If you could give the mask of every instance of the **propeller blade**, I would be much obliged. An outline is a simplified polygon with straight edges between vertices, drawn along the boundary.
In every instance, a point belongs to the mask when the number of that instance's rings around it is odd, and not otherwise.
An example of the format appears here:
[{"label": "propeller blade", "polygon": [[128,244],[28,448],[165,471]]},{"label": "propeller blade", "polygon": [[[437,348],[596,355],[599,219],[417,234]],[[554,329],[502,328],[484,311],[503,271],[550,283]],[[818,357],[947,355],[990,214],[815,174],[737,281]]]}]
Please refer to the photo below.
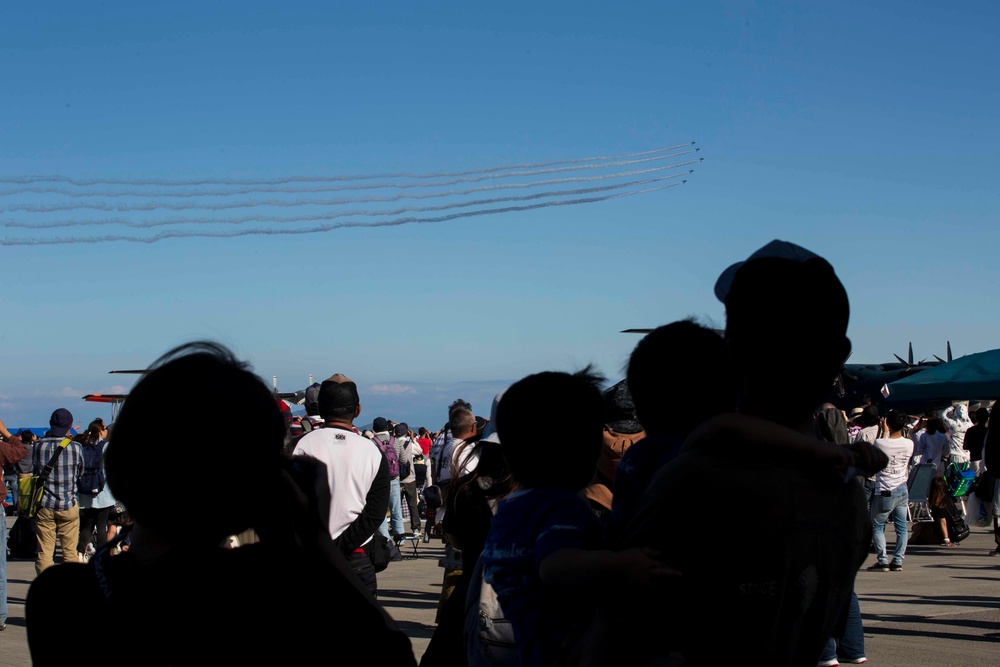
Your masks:
[{"label": "propeller blade", "polygon": [[950,345],[950,341],[947,341],[947,346],[946,344],[947,350],[947,359],[949,362],[953,360],[951,347]]},{"label": "propeller blade", "polygon": [[914,362],[913,361],[913,353],[912,342],[910,342],[908,346],[908,365],[912,366]]},{"label": "propeller blade", "polygon": [[945,361],[936,355],[933,355],[936,360],[941,363],[946,363]]},{"label": "propeller blade", "polygon": [[900,355],[895,354],[893,356],[901,363],[908,366],[913,363],[912,362],[912,357],[910,363],[909,363],[899,356]]}]

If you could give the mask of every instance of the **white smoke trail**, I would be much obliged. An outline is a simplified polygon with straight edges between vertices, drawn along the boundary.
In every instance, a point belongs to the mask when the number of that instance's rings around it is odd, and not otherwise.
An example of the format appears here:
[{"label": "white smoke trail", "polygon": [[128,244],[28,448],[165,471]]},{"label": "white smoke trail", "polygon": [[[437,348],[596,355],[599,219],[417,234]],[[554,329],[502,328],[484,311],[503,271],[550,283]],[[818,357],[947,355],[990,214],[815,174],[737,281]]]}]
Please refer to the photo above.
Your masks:
[{"label": "white smoke trail", "polygon": [[[550,169],[540,169],[482,176],[461,178],[433,183],[372,183],[357,185],[338,186],[304,191],[309,192],[325,192],[351,190],[412,189],[442,187],[459,183],[468,183],[500,178],[510,178],[522,176],[534,176],[586,169],[601,169],[614,166],[625,166],[657,160],[663,160],[699,152],[700,147],[692,150],[649,158],[597,165],[588,165]],[[147,204],[151,208],[146,209],[123,206],[114,207],[104,204],[65,204],[46,206],[37,206],[30,204],[17,204],[7,207],[6,211],[11,212],[19,211],[27,213],[52,213],[82,209],[105,211],[152,210],[159,208],[178,210],[204,208],[195,204],[188,205],[182,204]],[[469,190],[481,192],[519,187],[523,184],[508,184],[483,186]],[[607,178],[614,178],[614,176],[603,175],[595,178],[581,176],[564,179],[554,179],[570,183]],[[206,193],[183,193],[175,196],[194,197],[221,196],[217,190],[212,196]],[[291,194],[296,190],[276,188],[268,191],[283,194]],[[643,173],[641,169],[629,172],[621,172],[619,176]],[[252,194],[259,191],[253,189],[237,191],[242,194]],[[165,197],[175,195],[171,194],[150,195],[146,196]],[[672,169],[680,165],[669,165],[661,169]],[[444,196],[436,193],[422,196]],[[419,195],[410,195],[410,198],[419,199]]]},{"label": "white smoke trail", "polygon": [[462,218],[533,210],[551,207],[586,204],[618,199],[675,187],[683,185],[686,181],[602,196],[544,202],[535,204],[459,212],[443,216],[422,218],[418,217],[406,217],[374,222],[342,222],[303,228],[262,228],[227,231],[168,231],[149,236],[108,235],[97,237],[61,237],[42,239],[0,239],[0,245],[9,247],[24,246],[95,244],[120,241],[124,242],[152,244],[162,240],[180,238],[230,238],[257,235],[300,235],[326,232],[344,228],[361,227],[381,227],[444,222]]},{"label": "white smoke trail", "polygon": [[666,176],[597,187],[535,193],[529,195],[500,197],[451,203],[432,206],[417,206],[403,207],[393,210],[365,210],[341,211],[305,216],[247,216],[239,218],[184,218],[156,221],[134,221],[121,218],[115,219],[66,221],[39,223],[8,222],[5,226],[10,227],[38,229],[46,229],[117,224],[133,228],[151,228],[187,224],[223,224],[236,225],[250,222],[265,223],[293,223],[323,221],[352,216],[372,217],[417,212],[427,212],[519,201],[528,201],[544,198],[590,194],[654,183],[689,175],[694,170],[690,170]]},{"label": "white smoke trail", "polygon": [[565,165],[582,165],[583,163],[622,159],[665,152],[694,145],[694,140],[683,144],[643,151],[603,156],[594,156],[564,160],[506,165],[451,172],[413,173],[404,172],[375,174],[326,176],[295,176],[267,179],[236,179],[214,178],[190,179],[79,179],[58,175],[47,175],[0,177],[0,183],[6,184],[25,185],[35,183],[54,182],[80,187],[96,185],[139,186],[167,187],[213,185],[278,185],[291,183],[332,182],[397,178],[425,179],[486,174],[521,169]]},{"label": "white smoke trail", "polygon": [[[406,198],[424,198],[460,194],[462,191],[416,194],[401,193],[388,198],[355,198],[351,200],[303,200],[303,205],[281,200],[270,200],[258,202],[247,202],[204,204],[200,203],[188,204],[149,203],[140,205],[70,204],[40,206],[29,204],[21,204],[10,206],[0,212],[50,213],[74,210],[95,210],[120,212],[133,211],[147,211],[160,209],[171,210],[219,210],[260,206],[333,205],[344,203],[358,203],[396,200]],[[503,175],[493,175],[463,180],[480,181],[485,179],[561,172],[571,170],[600,168],[660,160],[696,153],[701,149],[695,149],[689,151],[631,161],[624,163],[610,163],[606,165],[586,165],[564,169],[538,170],[530,172],[515,172]],[[582,182],[612,178],[644,173],[642,169],[595,177],[578,177],[566,179],[555,179],[551,182]],[[522,187],[535,187],[545,182],[537,182],[533,184],[502,184],[468,189],[465,193]],[[429,188],[439,184],[400,185],[396,186],[402,188]],[[666,170],[693,163],[698,161],[692,161],[663,167],[654,170]],[[389,186],[381,183],[380,188]]]}]

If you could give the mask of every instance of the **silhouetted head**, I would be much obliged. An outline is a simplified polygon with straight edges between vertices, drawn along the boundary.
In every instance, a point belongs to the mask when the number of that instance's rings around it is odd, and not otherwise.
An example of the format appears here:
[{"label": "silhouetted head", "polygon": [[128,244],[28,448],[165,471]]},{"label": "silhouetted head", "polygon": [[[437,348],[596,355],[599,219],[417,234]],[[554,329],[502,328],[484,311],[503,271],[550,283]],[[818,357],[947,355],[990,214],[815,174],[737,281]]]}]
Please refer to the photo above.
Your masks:
[{"label": "silhouetted head", "polygon": [[[603,438],[604,423],[602,398],[599,386],[603,379],[589,366],[577,373],[545,372],[528,376],[515,383],[504,392],[497,410],[497,430],[511,475],[521,486],[530,488],[555,487],[577,492],[588,484],[593,477]],[[556,432],[548,433],[540,425],[554,418],[557,424]]]},{"label": "silhouetted head", "polygon": [[[122,501],[135,521],[182,540],[215,543],[250,526],[261,503],[261,493],[278,474],[286,426],[270,389],[225,347],[211,342],[195,342],[175,348],[156,361],[130,392],[115,423],[106,454],[107,483],[118,500]],[[218,398],[231,408],[237,421],[223,427],[214,411],[192,408],[191,396],[194,391]],[[179,497],[201,490],[208,495],[198,500],[210,508],[194,519],[179,522]],[[205,484],[199,486],[191,473],[205,476]]]},{"label": "silhouetted head", "polygon": [[975,412],[975,420],[976,424],[985,427],[989,418],[990,412],[987,408],[983,407],[979,407]]},{"label": "silhouetted head", "polygon": [[728,350],[722,336],[690,319],[685,319],[656,328],[641,339],[631,354],[627,369],[627,382],[639,421],[649,435],[675,435],[683,437],[708,418],[735,409],[736,396]]},{"label": "silhouetted head", "polygon": [[716,294],[726,307],[726,340],[740,378],[740,402],[742,406],[752,405],[755,413],[780,422],[796,421],[811,415],[814,407],[822,402],[850,352],[850,342],[846,335],[849,316],[849,304],[845,289],[828,262],[810,251],[784,241],[772,241],[743,262],[732,265],[720,277],[715,287]]},{"label": "silhouetted head", "polygon": [[[875,426],[879,424],[880,418],[879,412],[877,407],[873,405],[866,405],[863,409],[860,419],[862,426],[865,427]],[[939,425],[941,423],[939,418],[938,423]]]}]

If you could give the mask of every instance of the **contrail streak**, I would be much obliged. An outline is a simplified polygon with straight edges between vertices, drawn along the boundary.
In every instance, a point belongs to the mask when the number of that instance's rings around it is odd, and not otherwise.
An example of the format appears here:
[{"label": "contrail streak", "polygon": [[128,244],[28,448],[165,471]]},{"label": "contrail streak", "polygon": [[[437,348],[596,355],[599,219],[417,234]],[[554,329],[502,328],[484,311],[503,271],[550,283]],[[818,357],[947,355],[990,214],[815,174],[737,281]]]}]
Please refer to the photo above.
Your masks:
[{"label": "contrail streak", "polygon": [[[77,198],[105,196],[110,197],[226,197],[233,195],[252,194],[260,192],[270,192],[286,194],[359,190],[430,188],[443,187],[460,183],[476,183],[490,179],[511,178],[522,176],[535,176],[587,169],[604,169],[610,167],[621,167],[648,162],[663,160],[699,152],[700,148],[635,160],[625,160],[597,165],[581,165],[551,169],[533,169],[522,171],[514,171],[503,174],[488,174],[481,176],[470,176],[432,183],[363,183],[348,185],[338,185],[319,188],[245,188],[237,190],[219,190],[196,192],[166,193],[141,192],[121,193],[106,192],[100,193],[75,193],[71,194],[67,191],[55,190],[54,192]],[[69,205],[46,207],[35,207],[29,204],[19,204],[6,209],[10,211],[23,211],[33,213],[50,213],[61,210],[72,210],[78,208],[87,208],[87,205]],[[0,191],[0,195],[26,193],[40,194],[49,192],[49,188],[26,188],[19,190]],[[98,210],[118,210],[110,208],[101,208]],[[583,181],[587,179],[581,176],[578,180]],[[494,187],[498,189],[505,186],[499,185]]]},{"label": "contrail streak", "polygon": [[257,235],[300,235],[326,232],[344,228],[363,227],[381,227],[444,222],[462,218],[533,210],[550,207],[585,204],[612,200],[675,187],[687,182],[675,183],[608,195],[546,202],[527,205],[459,212],[443,216],[422,218],[418,217],[406,217],[368,223],[352,221],[292,229],[282,228],[262,228],[237,230],[221,232],[199,231],[168,231],[149,236],[133,236],[113,235],[97,237],[63,237],[48,239],[1,239],[0,246],[29,246],[77,244],[93,244],[118,241],[150,244],[173,238],[230,238]]},{"label": "contrail streak", "polygon": [[602,156],[595,156],[564,160],[495,166],[478,169],[450,172],[416,173],[403,172],[375,174],[326,176],[294,176],[270,179],[237,179],[209,178],[185,180],[181,179],[76,179],[59,175],[45,175],[9,177],[0,178],[0,183],[21,185],[44,182],[55,182],[81,187],[96,185],[123,185],[165,187],[211,185],[276,185],[301,182],[330,182],[379,179],[384,178],[400,178],[423,179],[484,174],[520,169],[603,161],[654,154],[694,145],[694,141],[681,144],[644,151]]},{"label": "contrail streak", "polygon": [[500,197],[472,200],[429,206],[413,206],[403,207],[392,210],[365,210],[339,211],[308,216],[249,216],[225,219],[215,218],[183,218],[168,220],[140,222],[123,219],[87,220],[40,223],[8,222],[6,227],[17,228],[46,229],[117,224],[133,228],[150,228],[186,224],[243,224],[248,222],[269,223],[282,223],[313,222],[351,216],[391,216],[414,212],[429,212],[488,205],[507,202],[528,201],[545,198],[562,197],[589,194],[645,185],[689,175],[693,170],[659,177],[597,187],[541,192],[527,195]]},{"label": "contrail streak", "polygon": [[[96,210],[118,212],[127,212],[161,210],[228,210],[240,208],[274,207],[328,206],[362,203],[381,203],[397,201],[405,199],[425,199],[464,195],[504,189],[523,189],[563,183],[578,183],[623,178],[649,173],[671,170],[697,163],[702,160],[692,160],[666,166],[587,177],[579,177],[477,187],[460,190],[441,191],[426,193],[410,193],[404,192],[389,196],[344,198],[320,200],[269,200],[242,202],[214,203],[171,204],[159,202],[137,205],[122,205],[114,206],[94,204],[73,204],[41,207],[26,205],[9,207],[8,212],[47,213],[75,210]],[[70,226],[51,222],[51,226]],[[26,224],[9,226],[32,226]]]}]

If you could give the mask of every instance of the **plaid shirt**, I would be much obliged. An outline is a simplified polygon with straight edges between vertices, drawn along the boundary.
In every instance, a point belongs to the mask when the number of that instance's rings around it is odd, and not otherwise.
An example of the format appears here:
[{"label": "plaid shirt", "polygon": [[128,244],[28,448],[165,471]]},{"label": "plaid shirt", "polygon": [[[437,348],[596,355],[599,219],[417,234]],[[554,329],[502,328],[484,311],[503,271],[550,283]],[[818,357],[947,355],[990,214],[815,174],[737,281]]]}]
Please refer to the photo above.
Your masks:
[{"label": "plaid shirt", "polygon": [[[53,469],[45,483],[41,506],[54,511],[63,511],[71,509],[78,501],[77,481],[84,471],[82,450],[80,444],[72,441],[59,456]],[[47,437],[37,441],[32,451],[32,459],[33,473],[39,476],[63,439],[59,437]]]}]

